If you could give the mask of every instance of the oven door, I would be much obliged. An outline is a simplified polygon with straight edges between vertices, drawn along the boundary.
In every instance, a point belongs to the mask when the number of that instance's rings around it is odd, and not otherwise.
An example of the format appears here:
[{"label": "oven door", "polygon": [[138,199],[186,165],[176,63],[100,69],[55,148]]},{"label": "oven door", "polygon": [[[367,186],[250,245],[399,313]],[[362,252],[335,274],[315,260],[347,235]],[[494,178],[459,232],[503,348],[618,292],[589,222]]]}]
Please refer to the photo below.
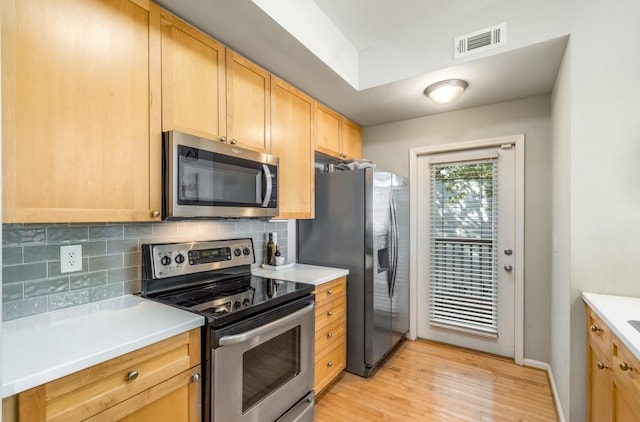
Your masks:
[{"label": "oven door", "polygon": [[216,217],[265,217],[278,215],[277,201],[278,159],[270,155],[178,132],[173,131],[164,133],[164,195],[163,210],[165,218]]},{"label": "oven door", "polygon": [[[296,301],[296,310],[286,311],[287,304],[274,313],[258,318],[260,325],[256,327],[256,320],[240,323],[230,331],[226,331],[212,351],[213,363],[210,376],[213,381],[212,390],[212,406],[211,413],[215,422],[260,422],[275,421],[286,413],[290,420],[313,420],[313,401],[308,401],[308,396],[313,387],[314,353],[314,337],[315,315],[313,298],[309,297],[300,309],[300,301]],[[300,418],[288,412],[290,408],[293,413],[300,413]]]}]

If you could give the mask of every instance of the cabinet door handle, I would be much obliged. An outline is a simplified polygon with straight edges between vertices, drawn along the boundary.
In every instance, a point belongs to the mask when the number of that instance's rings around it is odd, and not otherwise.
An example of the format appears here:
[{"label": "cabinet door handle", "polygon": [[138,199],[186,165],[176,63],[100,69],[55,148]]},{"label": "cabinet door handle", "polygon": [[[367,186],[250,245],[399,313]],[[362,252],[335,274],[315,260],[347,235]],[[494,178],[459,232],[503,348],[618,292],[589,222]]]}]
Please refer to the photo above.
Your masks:
[{"label": "cabinet door handle", "polygon": [[219,138],[220,142],[226,143],[227,141],[227,140],[226,136],[222,136]]},{"label": "cabinet door handle", "polygon": [[136,379],[137,379],[138,375],[139,375],[138,371],[134,370],[131,370],[127,375],[127,381],[132,381]]},{"label": "cabinet door handle", "polygon": [[331,332],[330,331],[327,335],[327,338],[332,338],[333,337],[333,333]]},{"label": "cabinet door handle", "polygon": [[330,361],[327,363],[327,367],[331,368],[332,366],[333,368],[333,363],[334,362]]},{"label": "cabinet door handle", "polygon": [[601,329],[596,325],[594,324],[590,326],[590,330],[595,333],[601,331]]},{"label": "cabinet door handle", "polygon": [[158,210],[154,210],[153,212],[152,210],[152,217],[155,218],[156,218],[160,216],[160,212]]},{"label": "cabinet door handle", "polygon": [[202,376],[198,373],[194,373],[191,377],[191,381],[192,383],[196,383],[200,381],[201,377]]},{"label": "cabinet door handle", "polygon": [[328,290],[327,293],[327,295],[332,295],[333,293],[333,291],[332,290]]},{"label": "cabinet door handle", "polygon": [[327,314],[328,318],[329,317],[333,316],[333,312],[332,311],[328,311]]},{"label": "cabinet door handle", "polygon": [[619,366],[622,371],[629,371],[633,369],[631,365],[630,365],[625,362],[620,362]]},{"label": "cabinet door handle", "polygon": [[599,360],[596,364],[597,368],[602,370],[603,369],[608,369],[608,366],[607,366],[601,362]]},{"label": "cabinet door handle", "polygon": [[237,141],[236,139],[231,139],[230,144],[234,145],[238,142]]}]

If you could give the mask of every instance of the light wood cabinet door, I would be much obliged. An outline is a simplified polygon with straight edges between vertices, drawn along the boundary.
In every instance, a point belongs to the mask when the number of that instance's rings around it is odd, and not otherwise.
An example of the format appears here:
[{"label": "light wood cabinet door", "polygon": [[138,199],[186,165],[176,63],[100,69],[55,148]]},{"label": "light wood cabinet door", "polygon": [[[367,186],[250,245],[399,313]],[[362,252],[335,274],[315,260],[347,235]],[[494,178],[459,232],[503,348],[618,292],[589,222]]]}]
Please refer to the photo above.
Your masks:
[{"label": "light wood cabinet door", "polygon": [[341,141],[342,139],[342,151],[346,158],[356,159],[357,158],[362,158],[362,128],[354,123],[348,120],[343,117],[342,122]]},{"label": "light wood cabinet door", "polygon": [[338,113],[319,103],[316,103],[316,150],[326,154],[338,157],[338,156],[341,151],[340,138],[341,121],[342,117]]},{"label": "light wood cabinet door", "polygon": [[161,203],[160,30],[160,9],[153,3],[141,0],[61,0],[57,1],[25,0],[3,0],[2,5],[2,31],[3,195],[3,221],[8,223],[47,222],[86,222],[159,220]]},{"label": "light wood cabinet door", "polygon": [[362,157],[362,131],[361,127],[342,116],[336,112],[320,103],[316,103],[316,127],[315,150],[324,154],[340,159],[353,159]]},{"label": "light wood cabinet door", "polygon": [[613,356],[612,360],[613,372],[613,397],[614,421],[619,422],[640,422],[640,362],[618,338],[614,336],[613,341]]},{"label": "light wood cabinet door", "polygon": [[231,50],[227,50],[226,66],[227,88],[226,92],[227,108],[227,142],[243,147],[264,152],[268,152],[270,148],[271,123],[270,108],[271,100],[270,96],[271,82],[271,75],[264,69]]},{"label": "light wood cabinet door", "polygon": [[294,219],[312,217],[314,208],[312,130],[313,132],[313,100],[305,94],[279,79],[272,77],[271,150],[271,154],[279,156],[279,218]]},{"label": "light wood cabinet door", "polygon": [[588,386],[589,420],[595,422],[608,422],[612,421],[613,413],[612,403],[611,360],[609,356],[591,342],[588,347],[588,374],[589,382]]},{"label": "light wood cabinet door", "polygon": [[162,11],[162,123],[164,131],[177,130],[212,139],[218,139],[226,134],[226,88],[225,47],[206,35],[168,12]]}]

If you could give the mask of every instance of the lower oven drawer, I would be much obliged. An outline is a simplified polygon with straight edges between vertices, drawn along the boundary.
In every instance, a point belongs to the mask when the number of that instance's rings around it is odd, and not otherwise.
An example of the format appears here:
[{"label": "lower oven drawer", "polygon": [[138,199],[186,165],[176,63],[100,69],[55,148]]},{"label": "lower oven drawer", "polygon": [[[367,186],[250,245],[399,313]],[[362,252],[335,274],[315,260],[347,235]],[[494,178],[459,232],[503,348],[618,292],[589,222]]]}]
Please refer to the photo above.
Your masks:
[{"label": "lower oven drawer", "polygon": [[314,422],[314,407],[315,401],[313,392],[310,392],[307,396],[280,418],[275,422]]}]

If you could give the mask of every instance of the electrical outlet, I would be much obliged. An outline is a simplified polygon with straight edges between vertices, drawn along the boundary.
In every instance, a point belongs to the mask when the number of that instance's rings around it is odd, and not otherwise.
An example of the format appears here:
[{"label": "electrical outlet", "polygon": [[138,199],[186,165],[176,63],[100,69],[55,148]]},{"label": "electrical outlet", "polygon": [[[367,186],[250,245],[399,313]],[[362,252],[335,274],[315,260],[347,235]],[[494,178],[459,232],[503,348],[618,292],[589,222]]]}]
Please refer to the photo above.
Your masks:
[{"label": "electrical outlet", "polygon": [[82,245],[70,245],[66,246],[60,246],[60,261],[61,273],[66,273],[71,272],[78,271],[82,270]]}]

